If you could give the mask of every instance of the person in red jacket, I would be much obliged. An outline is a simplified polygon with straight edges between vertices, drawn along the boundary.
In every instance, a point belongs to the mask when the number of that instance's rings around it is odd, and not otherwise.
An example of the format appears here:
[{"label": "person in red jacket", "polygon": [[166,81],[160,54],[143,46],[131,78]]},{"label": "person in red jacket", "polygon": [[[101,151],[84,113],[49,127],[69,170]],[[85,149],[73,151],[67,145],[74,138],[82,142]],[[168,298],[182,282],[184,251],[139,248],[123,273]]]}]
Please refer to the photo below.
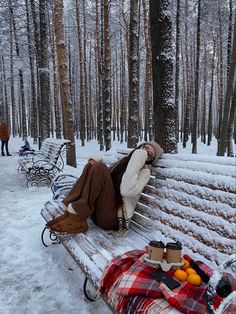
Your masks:
[{"label": "person in red jacket", "polygon": [[[0,132],[1,148],[1,152],[2,156],[8,155],[6,156],[11,156],[10,152],[9,154],[8,146],[8,142],[10,137],[9,134],[8,129],[8,125],[3,121],[1,122],[0,123]],[[4,146],[5,147],[6,155],[4,152]]]}]

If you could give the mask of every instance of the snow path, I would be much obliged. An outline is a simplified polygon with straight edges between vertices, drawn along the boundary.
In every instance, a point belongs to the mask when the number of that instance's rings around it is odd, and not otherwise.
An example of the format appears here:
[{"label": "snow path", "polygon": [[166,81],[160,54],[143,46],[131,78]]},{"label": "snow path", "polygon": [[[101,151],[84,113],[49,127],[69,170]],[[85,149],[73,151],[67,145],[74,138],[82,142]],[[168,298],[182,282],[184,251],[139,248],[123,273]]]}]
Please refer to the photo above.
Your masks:
[{"label": "snow path", "polygon": [[27,189],[25,186],[26,181],[24,175],[18,174],[17,169],[17,161],[18,157],[15,153],[12,157],[0,157],[0,200],[1,208],[0,231],[0,263],[1,267],[0,286],[0,313],[5,314],[65,314],[63,313],[75,314],[80,313],[84,314],[91,313],[104,314],[110,312],[104,304],[102,300],[92,303],[86,300],[83,295],[82,287],[84,276],[65,250],[61,245],[49,248],[45,248],[41,242],[40,237],[44,222],[40,214],[40,211],[44,202],[51,198],[51,192],[49,188],[44,187],[39,189],[35,188]]}]

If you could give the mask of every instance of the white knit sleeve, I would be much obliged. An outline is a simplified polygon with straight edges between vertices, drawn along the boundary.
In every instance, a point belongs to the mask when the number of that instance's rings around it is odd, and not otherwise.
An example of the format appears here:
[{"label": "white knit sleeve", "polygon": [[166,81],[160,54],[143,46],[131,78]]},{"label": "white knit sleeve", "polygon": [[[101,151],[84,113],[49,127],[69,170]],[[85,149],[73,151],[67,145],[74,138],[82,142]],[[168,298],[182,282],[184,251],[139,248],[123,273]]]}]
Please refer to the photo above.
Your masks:
[{"label": "white knit sleeve", "polygon": [[120,187],[121,195],[124,197],[131,197],[139,195],[149,180],[150,176],[150,169],[146,168],[142,168],[145,164],[147,157],[147,152],[143,150],[136,150],[133,154],[129,162],[125,172],[122,178],[121,184]]}]

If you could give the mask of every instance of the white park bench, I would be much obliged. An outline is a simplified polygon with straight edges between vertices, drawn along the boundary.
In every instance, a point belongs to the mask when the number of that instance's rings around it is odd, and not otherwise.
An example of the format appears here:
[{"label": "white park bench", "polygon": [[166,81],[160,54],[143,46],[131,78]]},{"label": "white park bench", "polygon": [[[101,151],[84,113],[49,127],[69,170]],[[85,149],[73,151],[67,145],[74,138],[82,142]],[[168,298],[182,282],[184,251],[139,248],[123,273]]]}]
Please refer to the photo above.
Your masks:
[{"label": "white park bench", "polygon": [[63,151],[67,148],[65,147],[70,144],[70,141],[66,140],[47,138],[42,143],[40,150],[32,154],[29,154],[25,156],[19,157],[18,161],[19,163],[18,171],[22,172],[26,175],[27,183],[27,187],[33,186],[46,185],[50,185],[53,179],[57,173],[62,171],[64,167],[64,162],[62,156]]},{"label": "white park bench", "polygon": [[[216,157],[189,155],[176,155],[164,154],[157,164],[152,167],[152,175],[148,184],[145,188],[137,205],[135,213],[132,219],[128,235],[123,238],[115,238],[110,232],[102,230],[90,220],[88,232],[66,237],[58,237],[61,243],[85,274],[84,292],[89,299],[93,300],[88,291],[87,286],[88,282],[98,289],[100,280],[108,262],[116,256],[128,251],[136,249],[142,249],[152,240],[160,240],[165,243],[171,241],[178,241],[182,244],[184,252],[197,259],[208,263],[211,267],[216,268],[235,253],[236,235],[236,220],[235,211],[236,205],[235,176],[235,162],[233,158]],[[55,180],[54,185],[62,186],[55,193],[53,200],[47,202],[42,209],[41,213],[45,221],[49,221],[59,214],[63,213],[61,206],[61,201],[72,187],[75,180],[74,176],[66,177],[62,175]],[[46,228],[42,234],[43,243],[47,245],[45,238]],[[51,240],[57,240],[54,235],[50,234]]]}]

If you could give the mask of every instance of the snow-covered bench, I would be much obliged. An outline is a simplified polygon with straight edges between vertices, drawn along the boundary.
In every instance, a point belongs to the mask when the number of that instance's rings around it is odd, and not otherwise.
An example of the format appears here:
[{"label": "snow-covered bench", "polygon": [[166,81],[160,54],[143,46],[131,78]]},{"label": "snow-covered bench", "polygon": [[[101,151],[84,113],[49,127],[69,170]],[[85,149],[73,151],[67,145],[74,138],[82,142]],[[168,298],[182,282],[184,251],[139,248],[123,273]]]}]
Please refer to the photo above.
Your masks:
[{"label": "snow-covered bench", "polygon": [[[197,260],[202,260],[214,268],[221,264],[235,252],[236,237],[235,233],[236,225],[235,210],[236,206],[235,175],[235,161],[231,158],[188,155],[174,155],[164,154],[163,158],[159,160],[157,164],[152,167],[152,177],[142,194],[131,223],[131,228],[126,238],[115,238],[108,232],[100,229],[89,220],[89,230],[84,234],[80,234],[68,237],[60,237],[61,242],[86,275],[84,288],[85,294],[87,281],[98,287],[103,272],[107,264],[112,258],[129,250],[144,248],[151,240],[161,240],[165,243],[174,240],[182,243],[184,252],[190,255]],[[55,192],[55,199],[46,203],[43,208],[41,214],[47,222],[58,214],[63,212],[60,206],[62,200],[73,184],[74,180],[71,176],[63,187]],[[70,180],[70,184],[66,186]]]},{"label": "snow-covered bench", "polygon": [[66,147],[66,146],[70,144],[70,141],[66,140],[47,138],[42,143],[40,150],[34,153],[25,156],[19,157],[18,162],[19,164],[18,171],[25,173],[27,181],[27,187],[32,186],[37,186],[45,184],[50,185],[53,179],[57,173],[62,171],[64,167],[64,162],[61,154]]}]

